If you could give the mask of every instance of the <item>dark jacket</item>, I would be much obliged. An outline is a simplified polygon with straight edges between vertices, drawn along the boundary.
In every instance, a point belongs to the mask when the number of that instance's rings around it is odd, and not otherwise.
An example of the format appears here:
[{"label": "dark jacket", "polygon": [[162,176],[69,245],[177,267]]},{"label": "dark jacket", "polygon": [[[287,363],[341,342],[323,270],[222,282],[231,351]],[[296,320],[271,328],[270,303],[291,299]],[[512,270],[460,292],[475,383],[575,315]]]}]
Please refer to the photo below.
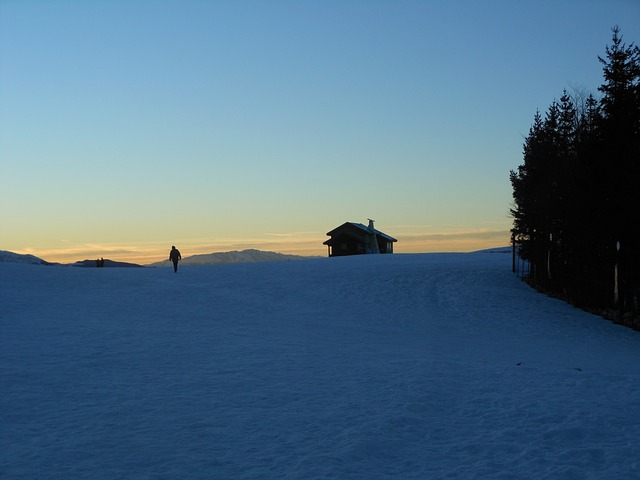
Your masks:
[{"label": "dark jacket", "polygon": [[171,261],[176,262],[179,260],[181,260],[181,255],[178,249],[174,248],[173,248],[170,253],[169,258]]}]

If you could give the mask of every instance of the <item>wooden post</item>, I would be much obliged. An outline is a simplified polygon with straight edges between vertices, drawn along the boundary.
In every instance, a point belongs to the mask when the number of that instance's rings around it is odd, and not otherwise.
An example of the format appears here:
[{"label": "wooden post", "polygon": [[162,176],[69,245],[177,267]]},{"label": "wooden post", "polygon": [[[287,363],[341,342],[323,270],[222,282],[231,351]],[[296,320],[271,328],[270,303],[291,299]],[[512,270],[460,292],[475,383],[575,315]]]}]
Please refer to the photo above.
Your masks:
[{"label": "wooden post", "polygon": [[619,292],[619,269],[620,251],[621,245],[619,241],[617,241],[616,246],[616,261],[614,269],[614,307],[620,307],[621,313],[623,305],[620,301]]},{"label": "wooden post", "polygon": [[516,271],[516,251],[515,238],[515,234],[512,233],[511,239],[512,243],[512,272],[515,273]]}]

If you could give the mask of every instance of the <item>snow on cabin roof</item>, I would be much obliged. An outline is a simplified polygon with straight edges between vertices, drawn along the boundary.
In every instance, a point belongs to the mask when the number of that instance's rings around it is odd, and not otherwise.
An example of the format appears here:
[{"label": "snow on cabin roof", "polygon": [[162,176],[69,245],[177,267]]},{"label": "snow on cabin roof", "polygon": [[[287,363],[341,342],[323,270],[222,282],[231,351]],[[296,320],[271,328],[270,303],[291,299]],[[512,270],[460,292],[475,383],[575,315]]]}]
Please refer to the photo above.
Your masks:
[{"label": "snow on cabin roof", "polygon": [[[342,228],[347,225],[355,227],[362,230],[367,233],[369,233],[369,228],[365,225],[361,223],[353,222],[346,222],[327,233],[328,236],[332,236],[336,231]],[[394,238],[374,228],[374,232],[378,235],[381,236],[388,241],[393,242],[397,242],[397,239]]]}]

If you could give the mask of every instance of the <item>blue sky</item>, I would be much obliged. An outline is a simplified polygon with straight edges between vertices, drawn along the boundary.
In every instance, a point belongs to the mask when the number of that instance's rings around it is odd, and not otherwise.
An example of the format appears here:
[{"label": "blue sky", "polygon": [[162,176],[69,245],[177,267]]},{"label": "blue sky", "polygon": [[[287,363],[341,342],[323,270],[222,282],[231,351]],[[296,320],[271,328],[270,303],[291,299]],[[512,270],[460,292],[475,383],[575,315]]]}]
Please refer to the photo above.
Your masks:
[{"label": "blue sky", "polygon": [[325,256],[325,233],[344,222],[375,219],[377,228],[397,238],[396,252],[464,251],[509,243],[511,188],[507,174],[522,161],[522,144],[537,108],[544,112],[564,89],[597,93],[603,70],[597,58],[611,42],[611,26],[619,25],[626,43],[640,43],[640,2],[634,1],[200,1],[0,1],[0,249],[36,254],[48,260],[67,261],[98,257],[147,262],[162,259],[174,243],[185,255],[249,248]]}]

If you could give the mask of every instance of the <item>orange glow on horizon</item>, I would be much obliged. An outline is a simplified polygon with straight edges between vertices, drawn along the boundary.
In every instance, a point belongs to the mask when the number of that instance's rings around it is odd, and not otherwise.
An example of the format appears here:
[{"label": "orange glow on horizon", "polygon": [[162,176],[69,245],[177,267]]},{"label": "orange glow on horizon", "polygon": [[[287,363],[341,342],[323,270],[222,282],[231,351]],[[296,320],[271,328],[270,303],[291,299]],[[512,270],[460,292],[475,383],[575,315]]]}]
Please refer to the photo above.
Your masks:
[{"label": "orange glow on horizon", "polygon": [[[176,245],[184,258],[193,255],[252,249],[304,256],[328,256],[326,246],[322,244],[328,237],[318,234],[306,233],[302,235],[268,235],[250,240],[227,239],[207,242],[202,239],[178,239],[174,242],[160,245],[156,243],[120,244],[94,244],[68,245],[63,247],[35,248],[27,248],[11,250],[19,254],[31,254],[49,262],[66,264],[89,259],[105,258],[111,260],[146,265],[167,259],[172,245]],[[478,230],[447,233],[411,233],[394,236],[399,240],[394,246],[394,253],[467,252],[509,245],[510,234],[508,230]]]}]

